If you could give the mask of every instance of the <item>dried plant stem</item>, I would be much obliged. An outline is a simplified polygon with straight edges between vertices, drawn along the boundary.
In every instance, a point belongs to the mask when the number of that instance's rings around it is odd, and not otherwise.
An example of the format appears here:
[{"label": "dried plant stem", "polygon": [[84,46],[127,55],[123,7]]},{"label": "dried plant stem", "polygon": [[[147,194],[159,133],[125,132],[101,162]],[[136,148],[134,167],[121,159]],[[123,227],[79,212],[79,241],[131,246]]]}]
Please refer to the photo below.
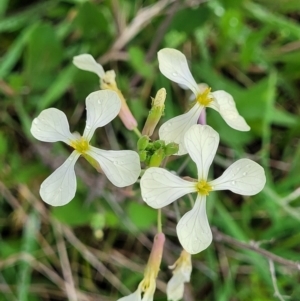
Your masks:
[{"label": "dried plant stem", "polygon": [[300,270],[300,262],[294,261],[289,260],[274,254],[270,252],[259,247],[257,244],[253,243],[248,243],[242,242],[236,239],[221,232],[216,228],[214,227],[212,230],[214,236],[214,240],[217,242],[224,242],[239,248],[241,249],[245,249],[253,251],[273,261],[288,267],[291,268],[295,269]]},{"label": "dried plant stem", "polygon": [[269,260],[269,264],[271,276],[274,289],[275,290],[274,295],[276,297],[281,301],[285,301],[281,294],[280,294],[277,284],[275,272],[274,262],[270,259]]}]

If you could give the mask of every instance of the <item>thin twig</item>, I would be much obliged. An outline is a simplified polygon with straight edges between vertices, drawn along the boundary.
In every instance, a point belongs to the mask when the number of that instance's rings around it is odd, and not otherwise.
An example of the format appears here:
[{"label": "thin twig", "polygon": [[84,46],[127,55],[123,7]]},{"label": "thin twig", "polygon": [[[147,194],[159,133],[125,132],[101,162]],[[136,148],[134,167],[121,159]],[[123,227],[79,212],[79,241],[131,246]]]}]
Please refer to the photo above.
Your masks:
[{"label": "thin twig", "polygon": [[169,10],[167,16],[157,29],[156,34],[155,34],[150,47],[146,55],[146,61],[149,62],[153,59],[160,44],[165,35],[166,32],[173,18],[180,6],[180,1],[175,1]]},{"label": "thin twig", "polygon": [[[65,285],[65,283],[63,279],[52,269],[34,258],[31,254],[25,253],[19,253],[13,255],[2,261],[0,261],[0,270],[3,268],[13,265],[20,261],[24,261],[28,263],[32,268],[36,270],[40,273],[44,275],[51,281],[55,284],[66,294]],[[90,301],[90,300],[86,295],[79,291],[77,291],[78,297],[79,295],[80,300],[85,301]]]},{"label": "thin twig", "polygon": [[281,301],[285,301],[281,294],[280,293],[278,288],[277,283],[275,272],[274,262],[270,259],[269,260],[269,264],[271,276],[272,281],[274,289],[275,293],[274,291],[274,296],[278,298]]},{"label": "thin twig", "polygon": [[112,47],[112,50],[119,50],[121,49],[139,32],[148,25],[155,16],[161,13],[164,8],[169,4],[173,2],[175,0],[161,0],[155,4],[141,9],[136,16],[132,21],[124,30],[120,36],[114,43]]},{"label": "thin twig", "polygon": [[300,196],[300,187],[299,187],[287,196],[282,199],[282,202],[286,204],[288,204],[296,199]]},{"label": "thin twig", "polygon": [[270,252],[259,247],[258,244],[252,243],[248,243],[242,242],[236,239],[221,232],[216,228],[214,227],[212,230],[214,236],[214,240],[218,242],[224,242],[239,248],[241,249],[245,249],[253,251],[273,261],[288,267],[291,268],[295,269],[300,270],[300,262],[294,261],[289,260],[282,257],[274,254]]},{"label": "thin twig", "polygon": [[74,248],[76,248],[87,261],[106,278],[107,278],[112,285],[120,291],[123,295],[127,295],[131,293],[130,292],[115,275],[102,264],[93,253],[91,253],[87,247],[79,240],[77,238],[74,234],[68,227],[64,226],[62,226],[64,235],[68,241],[72,244]]},{"label": "thin twig", "polygon": [[65,287],[69,300],[70,301],[76,301],[78,300],[78,296],[77,296],[71,268],[67,252],[66,251],[66,247],[63,236],[62,235],[62,228],[60,223],[54,221],[53,224],[53,229],[56,235],[57,244],[57,248],[60,261],[61,267],[65,281]]}]

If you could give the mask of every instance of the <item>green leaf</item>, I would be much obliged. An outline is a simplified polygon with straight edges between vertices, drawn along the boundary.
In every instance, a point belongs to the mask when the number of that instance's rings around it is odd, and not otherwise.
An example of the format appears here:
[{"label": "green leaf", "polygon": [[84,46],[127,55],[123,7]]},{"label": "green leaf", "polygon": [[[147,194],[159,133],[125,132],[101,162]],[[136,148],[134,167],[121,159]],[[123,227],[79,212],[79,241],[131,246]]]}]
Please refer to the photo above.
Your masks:
[{"label": "green leaf", "polygon": [[[26,254],[32,254],[35,249],[36,245],[36,237],[38,233],[39,229],[39,220],[38,215],[33,211],[28,217],[25,226],[24,230],[23,237],[22,251]],[[29,290],[31,281],[31,271],[32,269],[30,264],[25,260],[20,263],[19,276],[19,280],[17,284],[18,292],[18,300],[23,301],[28,301]]]},{"label": "green leaf", "polygon": [[244,6],[249,13],[253,16],[253,18],[257,19],[264,23],[272,25],[274,29],[280,30],[283,28],[289,31],[290,35],[297,39],[300,39],[300,28],[299,24],[281,15],[273,13],[261,5],[248,1],[244,1]]},{"label": "green leaf", "polygon": [[56,35],[54,28],[50,25],[46,23],[42,23],[37,26],[32,32],[29,38],[28,43],[27,50],[25,58],[25,77],[32,88],[38,90],[43,90],[49,86],[59,69],[63,56],[63,52],[61,44]]},{"label": "green leaf", "polygon": [[74,21],[74,25],[80,30],[84,37],[89,38],[93,38],[98,36],[102,32],[106,32],[108,29],[107,21],[103,14],[102,10],[100,5],[97,5],[89,1],[83,3],[79,7],[78,13]]},{"label": "green leaf", "polygon": [[156,225],[157,215],[157,210],[155,210],[143,204],[141,204],[131,201],[128,205],[126,209],[126,211],[128,215],[131,220],[136,226],[138,229],[142,231],[150,228],[154,225]]},{"label": "green leaf", "polygon": [[88,225],[93,217],[95,212],[94,208],[86,206],[83,202],[81,198],[79,196],[75,196],[75,198],[68,204],[64,206],[60,207],[51,207],[51,215],[58,220],[63,223],[71,226],[75,226]]},{"label": "green leaf", "polygon": [[23,30],[11,45],[6,53],[2,58],[0,61],[0,78],[4,78],[10,73],[12,69],[20,58],[22,54],[24,48],[27,41],[36,27],[36,25],[35,25],[27,27]]},{"label": "green leaf", "polygon": [[146,62],[145,54],[144,53],[140,48],[136,47],[130,47],[129,52],[128,50],[129,58],[129,62],[131,65],[139,74],[148,79],[153,77],[153,69],[151,65]]},{"label": "green leaf", "polygon": [[44,109],[50,106],[56,101],[64,94],[71,84],[72,82],[73,77],[77,70],[72,65],[61,71],[53,82],[49,87],[46,92],[44,96],[41,97],[39,102],[37,105],[37,111],[39,112]]},{"label": "green leaf", "polygon": [[187,34],[193,33],[195,29],[200,27],[204,25],[209,19],[211,15],[211,9],[206,6],[201,5],[198,7],[181,10],[176,14],[171,23],[170,28],[174,30],[176,30],[180,32],[184,32]]}]

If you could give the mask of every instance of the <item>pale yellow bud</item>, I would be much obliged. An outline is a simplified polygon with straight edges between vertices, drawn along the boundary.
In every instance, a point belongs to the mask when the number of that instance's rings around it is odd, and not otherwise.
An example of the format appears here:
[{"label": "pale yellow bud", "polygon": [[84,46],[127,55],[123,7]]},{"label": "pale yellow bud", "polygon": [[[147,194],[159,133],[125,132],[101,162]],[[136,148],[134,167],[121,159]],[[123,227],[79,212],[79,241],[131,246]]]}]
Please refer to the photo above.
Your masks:
[{"label": "pale yellow bud", "polygon": [[158,90],[154,99],[152,97],[152,107],[150,111],[147,119],[142,132],[143,135],[151,136],[153,133],[163,113],[165,108],[164,104],[166,97],[166,92],[165,88],[160,88],[162,89]]}]

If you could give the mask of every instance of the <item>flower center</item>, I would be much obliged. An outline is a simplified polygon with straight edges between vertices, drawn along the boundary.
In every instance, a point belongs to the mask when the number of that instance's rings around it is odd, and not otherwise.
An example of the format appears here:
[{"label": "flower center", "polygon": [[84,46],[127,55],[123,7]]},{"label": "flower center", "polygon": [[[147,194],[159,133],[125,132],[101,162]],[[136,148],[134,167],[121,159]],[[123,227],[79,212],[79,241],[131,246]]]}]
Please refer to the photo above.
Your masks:
[{"label": "flower center", "polygon": [[81,154],[85,154],[89,149],[90,148],[89,143],[84,137],[82,137],[76,140],[71,141],[70,145]]},{"label": "flower center", "polygon": [[197,95],[196,99],[199,104],[205,106],[205,107],[209,105],[213,98],[212,97],[210,93],[211,92],[211,88],[206,88],[203,92]]},{"label": "flower center", "polygon": [[196,184],[196,188],[199,194],[202,195],[209,195],[209,192],[212,191],[212,186],[209,184],[208,184],[206,180],[201,180]]}]

